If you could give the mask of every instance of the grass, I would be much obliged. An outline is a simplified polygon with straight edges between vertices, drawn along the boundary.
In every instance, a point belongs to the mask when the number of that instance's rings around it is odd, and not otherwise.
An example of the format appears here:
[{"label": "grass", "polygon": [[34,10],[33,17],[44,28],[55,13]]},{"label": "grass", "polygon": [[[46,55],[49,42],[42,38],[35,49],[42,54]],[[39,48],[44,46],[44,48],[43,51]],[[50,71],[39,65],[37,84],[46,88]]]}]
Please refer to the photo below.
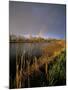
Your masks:
[{"label": "grass", "polygon": [[67,84],[66,83],[66,65],[65,54],[65,50],[64,52],[60,52],[62,53],[54,59],[57,59],[56,62],[53,62],[51,67],[48,72],[49,76],[48,81],[50,86],[63,85]]},{"label": "grass", "polygon": [[[38,87],[49,86],[64,85],[66,84],[66,62],[65,58],[66,60],[65,47],[65,42],[62,40],[57,40],[59,41],[54,41],[51,43],[50,41],[50,44],[46,46],[41,47],[40,45],[40,47],[36,47],[36,44],[35,46],[30,48],[30,54],[29,52],[25,52],[25,50],[22,54],[21,48],[18,47],[16,53],[16,74],[14,78],[14,80],[11,76],[10,79],[10,88],[19,88],[23,87],[21,88],[34,87]],[[34,51],[36,50],[40,52],[38,52]],[[33,53],[34,52],[36,53]]]}]

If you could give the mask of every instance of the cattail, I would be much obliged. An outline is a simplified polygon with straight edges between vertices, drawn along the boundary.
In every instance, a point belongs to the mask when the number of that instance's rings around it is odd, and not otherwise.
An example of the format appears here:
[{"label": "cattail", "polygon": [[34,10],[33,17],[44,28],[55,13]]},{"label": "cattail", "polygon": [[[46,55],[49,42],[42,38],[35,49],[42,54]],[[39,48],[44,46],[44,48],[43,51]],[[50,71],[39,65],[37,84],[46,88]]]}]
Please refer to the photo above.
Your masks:
[{"label": "cattail", "polygon": [[30,87],[30,83],[29,74],[30,73],[29,69],[30,69],[29,65],[29,61],[27,59],[27,66],[28,78],[28,87]]},{"label": "cattail", "polygon": [[38,69],[37,58],[35,56],[34,61],[36,71]]},{"label": "cattail", "polygon": [[18,65],[15,67],[17,67],[16,70],[16,86],[18,89],[19,85],[19,76]]},{"label": "cattail", "polygon": [[17,58],[18,54],[18,45],[16,48],[16,87],[18,88],[19,77],[18,76],[18,61],[17,63],[18,59],[18,56]]}]

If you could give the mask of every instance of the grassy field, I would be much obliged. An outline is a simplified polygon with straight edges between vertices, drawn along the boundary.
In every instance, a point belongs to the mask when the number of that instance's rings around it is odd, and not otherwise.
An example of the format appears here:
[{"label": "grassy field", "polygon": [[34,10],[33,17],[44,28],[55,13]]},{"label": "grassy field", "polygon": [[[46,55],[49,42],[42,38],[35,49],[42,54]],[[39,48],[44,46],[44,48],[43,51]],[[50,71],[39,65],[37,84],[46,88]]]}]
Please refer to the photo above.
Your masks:
[{"label": "grassy field", "polygon": [[[63,40],[57,40],[50,42],[50,44],[41,48],[41,45],[40,48],[42,50],[42,54],[41,55],[37,57],[38,56],[31,56],[30,58],[29,54],[24,52],[23,56],[21,52],[16,52],[16,74],[14,79],[13,80],[10,76],[10,88],[19,88],[23,87],[21,88],[34,87],[38,87],[53,86],[66,85],[66,52],[65,41]],[[19,51],[19,48],[18,49]]]}]

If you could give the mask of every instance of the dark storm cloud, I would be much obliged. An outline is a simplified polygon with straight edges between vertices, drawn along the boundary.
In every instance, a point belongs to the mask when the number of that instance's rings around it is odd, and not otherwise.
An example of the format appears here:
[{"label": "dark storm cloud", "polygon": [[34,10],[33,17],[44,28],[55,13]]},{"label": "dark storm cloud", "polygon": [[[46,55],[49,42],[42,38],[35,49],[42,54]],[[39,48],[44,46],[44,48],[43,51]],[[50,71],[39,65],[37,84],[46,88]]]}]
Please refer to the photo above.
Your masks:
[{"label": "dark storm cloud", "polygon": [[66,7],[65,5],[45,4],[32,3],[16,2],[10,1],[9,4],[9,20],[10,18],[9,23],[9,27],[10,31],[9,29],[10,34],[13,33],[18,35],[21,34],[38,34],[41,30],[42,35],[46,37],[50,37],[61,38],[65,38],[66,21]]}]

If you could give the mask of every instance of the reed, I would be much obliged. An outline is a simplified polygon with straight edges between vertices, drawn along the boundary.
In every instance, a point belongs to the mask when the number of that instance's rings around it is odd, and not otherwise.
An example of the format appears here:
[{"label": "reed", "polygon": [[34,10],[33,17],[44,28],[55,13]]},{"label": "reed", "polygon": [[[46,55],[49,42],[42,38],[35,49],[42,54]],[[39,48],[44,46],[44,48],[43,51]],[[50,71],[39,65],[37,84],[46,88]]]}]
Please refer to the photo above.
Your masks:
[{"label": "reed", "polygon": [[[32,87],[32,82],[33,84],[34,86],[34,83],[32,81],[32,79],[37,80],[38,76],[39,77],[41,78],[39,79],[41,83],[41,84],[39,83],[40,86],[45,86],[65,84],[66,83],[59,82],[61,83],[57,83],[59,84],[56,83],[60,81],[59,80],[63,80],[61,81],[65,82],[65,70],[64,72],[65,68],[65,63],[64,59],[65,61],[65,55],[64,57],[65,53],[65,46],[64,44],[62,45],[63,42],[56,42],[52,44],[42,48],[40,47],[41,52],[43,53],[38,57],[34,54],[31,53],[34,52],[35,48],[38,49],[40,49],[36,47],[36,46],[31,47],[31,44],[30,45],[31,48],[29,48],[29,52],[24,50],[23,52],[21,49],[22,48],[18,46],[20,45],[17,45],[16,50],[16,77],[14,81],[15,81],[15,86],[13,87],[18,88],[24,87],[22,88],[27,87]],[[59,79],[58,80],[58,81],[57,82],[56,80],[55,78]],[[32,75],[34,74],[34,71],[36,76]],[[39,69],[42,68],[42,70]],[[61,73],[63,72],[64,74]],[[60,77],[59,75],[60,72]],[[37,82],[36,80],[35,82]],[[50,66],[52,67],[49,67]],[[35,85],[36,87],[36,84]]]}]

